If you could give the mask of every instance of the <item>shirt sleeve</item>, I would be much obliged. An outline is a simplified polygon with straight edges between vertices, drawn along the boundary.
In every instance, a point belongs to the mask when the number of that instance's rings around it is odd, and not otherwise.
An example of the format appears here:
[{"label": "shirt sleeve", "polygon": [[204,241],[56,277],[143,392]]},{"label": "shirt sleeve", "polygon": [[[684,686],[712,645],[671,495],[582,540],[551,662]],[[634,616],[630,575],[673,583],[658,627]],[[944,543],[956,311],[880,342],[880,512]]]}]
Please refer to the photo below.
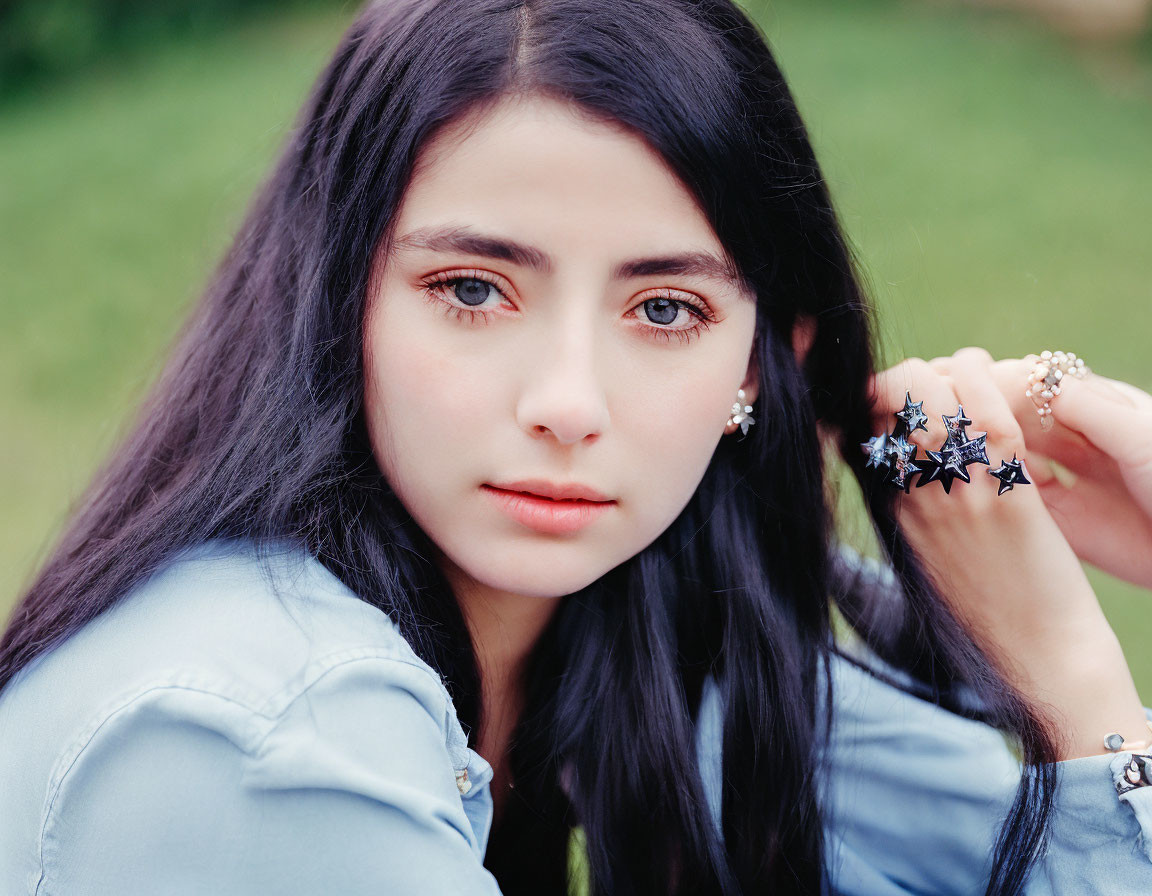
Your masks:
[{"label": "shirt sleeve", "polygon": [[[834,669],[836,711],[824,779],[829,862],[834,892],[842,895],[951,894],[984,892],[996,836],[1014,797],[1021,766],[1001,734],[989,726],[954,714],[921,700],[843,660]],[[1060,782],[1050,822],[1048,850],[1035,862],[1024,891],[1029,896],[1065,894],[1121,896],[1152,893],[1152,787],[1140,787],[1118,796],[1117,787],[1130,754],[1107,754],[1057,763]]]},{"label": "shirt sleeve", "polygon": [[36,893],[133,896],[200,894],[440,894],[499,896],[498,884],[486,869],[458,789],[443,727],[446,697],[430,672],[391,657],[367,657],[333,664],[269,715],[216,693],[168,684],[145,692],[106,717],[63,774],[46,811],[41,847],[43,875]]}]

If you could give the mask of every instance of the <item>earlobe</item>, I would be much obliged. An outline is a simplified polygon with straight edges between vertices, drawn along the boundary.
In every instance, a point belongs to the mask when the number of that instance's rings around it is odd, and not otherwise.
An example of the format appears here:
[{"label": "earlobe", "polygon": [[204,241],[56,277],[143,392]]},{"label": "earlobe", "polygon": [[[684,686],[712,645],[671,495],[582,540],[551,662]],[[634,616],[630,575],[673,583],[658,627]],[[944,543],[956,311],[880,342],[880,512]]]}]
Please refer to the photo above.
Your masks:
[{"label": "earlobe", "polygon": [[759,369],[754,350],[746,371],[745,378],[738,390],[734,402],[731,407],[725,429],[726,434],[739,429],[746,434],[749,427],[757,421],[753,415],[755,402],[758,396],[759,380]]},{"label": "earlobe", "polygon": [[738,390],[736,400],[733,404],[725,428],[725,432],[734,431],[734,427],[739,427],[743,433],[747,433],[749,427],[756,422],[752,414],[755,409],[750,402],[756,400],[750,395],[746,394],[745,390],[742,388]]}]

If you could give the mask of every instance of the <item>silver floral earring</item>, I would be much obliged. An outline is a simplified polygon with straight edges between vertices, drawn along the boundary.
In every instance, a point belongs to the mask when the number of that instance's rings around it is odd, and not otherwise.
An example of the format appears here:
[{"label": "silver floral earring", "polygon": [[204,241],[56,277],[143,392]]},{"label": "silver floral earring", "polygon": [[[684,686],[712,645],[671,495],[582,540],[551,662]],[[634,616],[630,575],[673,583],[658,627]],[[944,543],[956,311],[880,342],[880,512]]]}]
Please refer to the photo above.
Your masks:
[{"label": "silver floral earring", "polygon": [[751,415],[753,408],[751,404],[745,404],[746,395],[744,389],[739,389],[737,393],[737,400],[732,406],[731,414],[726,425],[739,425],[743,435],[747,434],[749,426],[756,422]]}]

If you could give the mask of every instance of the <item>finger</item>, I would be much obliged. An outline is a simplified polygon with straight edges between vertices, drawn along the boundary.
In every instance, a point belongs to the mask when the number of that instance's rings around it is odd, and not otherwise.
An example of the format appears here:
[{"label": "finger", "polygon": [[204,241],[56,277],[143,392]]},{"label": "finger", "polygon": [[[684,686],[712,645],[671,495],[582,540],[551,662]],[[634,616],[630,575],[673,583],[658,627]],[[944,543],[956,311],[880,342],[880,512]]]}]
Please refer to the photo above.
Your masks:
[{"label": "finger", "polygon": [[[1031,480],[1035,480],[1022,429],[1010,404],[993,376],[994,359],[985,349],[977,347],[968,347],[957,351],[953,356],[951,364],[953,386],[966,416],[973,421],[969,428],[969,438],[978,438],[981,431],[985,433],[984,446],[988,461],[987,466],[973,466],[973,471],[979,470],[986,474],[1014,458],[1024,462],[1024,474]],[[993,499],[999,496],[991,481],[981,481],[981,494]],[[1045,481],[1050,477],[1050,466],[1041,465],[1038,476]]]},{"label": "finger", "polygon": [[1085,379],[1087,383],[1105,385],[1109,388],[1124,395],[1134,406],[1148,412],[1152,412],[1152,395],[1132,384],[1102,376],[1098,374],[1092,373]]},{"label": "finger", "polygon": [[1077,555],[1081,559],[1126,581],[1147,587],[1152,583],[1152,555],[1142,548],[1152,541],[1152,522],[1137,504],[1130,500],[1118,500],[1115,488],[1091,479],[1078,479],[1073,486],[1055,480],[1041,487],[1041,495],[1052,516]]},{"label": "finger", "polygon": [[974,421],[970,426],[976,431],[987,432],[986,445],[1011,457],[1011,452],[1024,453],[1025,441],[1022,428],[1013,409],[995,379],[993,370],[994,358],[981,347],[967,347],[957,351],[951,359],[952,382],[958,398],[965,406],[965,414]]},{"label": "finger", "polygon": [[[1122,466],[1141,467],[1152,464],[1152,398],[1131,386],[1129,390],[1119,389],[1104,378],[1094,383],[1094,373],[1084,379],[1065,377],[1061,382],[1061,392],[1051,402],[1055,422],[1079,434]],[[1146,405],[1140,397],[1150,399]]]},{"label": "finger", "polygon": [[891,432],[899,421],[894,415],[904,408],[907,399],[924,405],[924,411],[929,417],[927,434],[921,428],[905,436],[908,440],[922,447],[936,447],[946,431],[942,420],[935,418],[930,408],[941,407],[947,408],[953,398],[953,393],[945,378],[926,361],[918,357],[910,357],[891,367],[876,374],[873,379],[873,423],[875,431]]},{"label": "finger", "polygon": [[[940,449],[948,433],[940,410],[950,413],[957,408],[957,400],[949,378],[940,374],[931,364],[920,358],[909,358],[876,376],[875,391],[879,399],[874,409],[876,431],[892,432],[897,423],[896,412],[903,409],[908,398],[915,404],[921,404],[927,418],[926,427],[909,432],[901,425],[902,436],[915,447],[914,460],[925,459],[924,451]],[[918,473],[911,471],[906,474],[906,497],[902,496],[898,507],[910,503],[918,514],[932,515],[949,509],[945,503],[950,500],[940,483],[924,483],[932,488],[919,488]],[[886,481],[899,488],[891,469],[884,473]]]},{"label": "finger", "polygon": [[940,374],[946,376],[951,374],[950,364],[951,360],[951,356],[939,356],[930,360],[928,364]]},{"label": "finger", "polygon": [[1090,372],[1086,377],[1081,380],[1101,397],[1127,404],[1134,408],[1141,407],[1146,410],[1152,408],[1152,396],[1131,385]]},{"label": "finger", "polygon": [[[1052,427],[1046,430],[1031,398],[1026,396],[1028,377],[1035,364],[1035,355],[1021,359],[1006,359],[994,362],[993,373],[999,387],[1008,400],[1023,429],[1025,440],[1034,458],[1039,447],[1063,467],[1080,474],[1104,480],[1121,478],[1120,464],[1115,456],[1102,450],[1110,441],[1105,439],[1102,446],[1096,444],[1079,431],[1063,422],[1060,410],[1062,400],[1066,397],[1063,385],[1061,394],[1053,402]],[[1068,377],[1067,386],[1077,392],[1075,384],[1086,385],[1105,400],[1115,399],[1133,409],[1134,415],[1152,419],[1152,396],[1126,383],[1090,373],[1083,379]],[[1126,468],[1130,468],[1134,458],[1121,452]],[[1085,398],[1081,389],[1078,397]]]},{"label": "finger", "polygon": [[1066,482],[1058,476],[1055,465],[1049,458],[1033,449],[1029,449],[1026,460],[1027,474],[1033,484],[1043,491],[1047,486],[1060,484]]},{"label": "finger", "polygon": [[923,372],[919,369],[927,363],[918,357],[907,358],[895,365],[873,374],[869,386],[872,419],[874,432],[890,432],[897,421],[892,414],[903,408],[906,394],[918,388],[917,382],[923,379]]},{"label": "finger", "polygon": [[1058,419],[1054,417],[1055,427],[1045,431],[1035,403],[1025,394],[1028,390],[1028,376],[1034,366],[1034,358],[1013,358],[995,361],[992,366],[992,376],[1022,429],[1025,442],[1034,454],[1039,447],[1050,457],[1070,466],[1089,464],[1100,459],[1099,451],[1081,433],[1060,424]]}]

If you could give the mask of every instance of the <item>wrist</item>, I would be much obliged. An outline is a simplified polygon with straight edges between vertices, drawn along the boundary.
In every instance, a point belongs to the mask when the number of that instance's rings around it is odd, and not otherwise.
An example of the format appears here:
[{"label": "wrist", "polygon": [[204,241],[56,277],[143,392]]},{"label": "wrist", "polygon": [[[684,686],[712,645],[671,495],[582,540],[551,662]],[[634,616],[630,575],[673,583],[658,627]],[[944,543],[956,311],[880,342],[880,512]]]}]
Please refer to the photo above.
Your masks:
[{"label": "wrist", "polygon": [[1105,737],[1112,733],[1119,734],[1130,747],[1148,741],[1150,736],[1146,714],[1122,650],[1111,628],[1104,632],[1095,632],[1078,643],[1068,643],[1062,654],[1049,654],[1042,664],[1038,661],[1030,665],[1019,684],[1020,688],[1034,704],[1048,708],[1056,726],[1058,759],[1070,759],[1106,753]]},{"label": "wrist", "polygon": [[1065,606],[1051,613],[1029,614],[1031,619],[1017,620],[1002,619],[995,631],[985,631],[979,639],[992,652],[992,657],[1013,684],[1028,693],[1038,690],[1063,690],[1069,683],[1111,680],[1119,673],[1127,674],[1127,663],[1120,644],[1098,604],[1094,599],[1091,605],[1069,612]]}]

